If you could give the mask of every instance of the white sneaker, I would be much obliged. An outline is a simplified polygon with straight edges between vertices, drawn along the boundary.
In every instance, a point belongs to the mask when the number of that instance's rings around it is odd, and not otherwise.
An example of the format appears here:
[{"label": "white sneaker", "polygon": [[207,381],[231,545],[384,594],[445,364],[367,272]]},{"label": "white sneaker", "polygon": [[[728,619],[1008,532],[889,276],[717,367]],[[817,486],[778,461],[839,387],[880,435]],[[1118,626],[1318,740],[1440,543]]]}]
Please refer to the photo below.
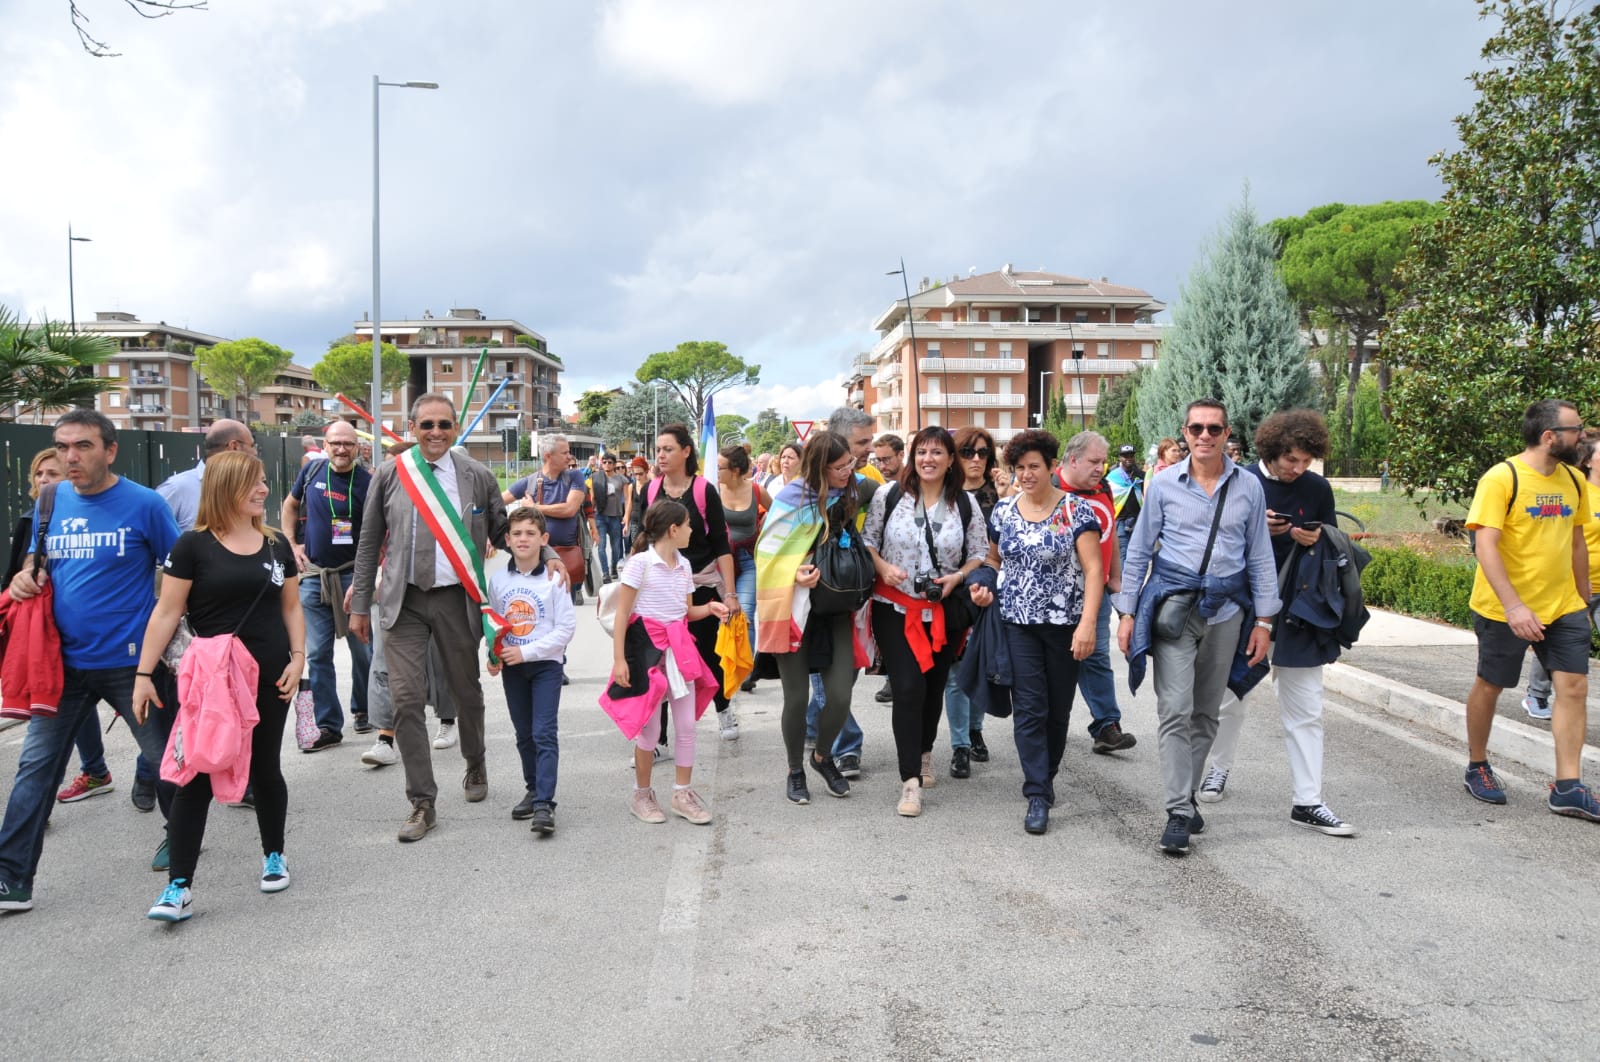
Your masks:
[{"label": "white sneaker", "polygon": [[1202,785],[1195,797],[1199,802],[1214,803],[1222,800],[1229,772],[1212,767],[1208,769]]},{"label": "white sneaker", "polygon": [[449,749],[457,744],[456,722],[452,721],[442,721],[432,742],[434,749]]},{"label": "white sneaker", "polygon": [[378,767],[394,765],[399,761],[397,750],[392,742],[386,742],[380,739],[375,741],[374,745],[361,756],[361,762],[368,765]]},{"label": "white sneaker", "polygon": [[182,880],[170,882],[156,902],[147,913],[147,917],[152,920],[167,922],[176,922],[188,919],[192,914],[192,891]]},{"label": "white sneaker", "polygon": [[722,740],[736,740],[739,736],[739,724],[735,710],[731,705],[725,710],[717,713],[720,730],[720,736]]}]

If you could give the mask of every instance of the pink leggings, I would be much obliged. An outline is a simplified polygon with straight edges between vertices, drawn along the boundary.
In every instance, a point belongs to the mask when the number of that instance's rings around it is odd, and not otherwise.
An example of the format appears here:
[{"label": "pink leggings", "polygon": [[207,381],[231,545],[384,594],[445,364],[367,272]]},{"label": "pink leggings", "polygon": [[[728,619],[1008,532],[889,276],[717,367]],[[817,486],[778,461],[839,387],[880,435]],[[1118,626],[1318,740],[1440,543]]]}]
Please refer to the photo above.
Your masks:
[{"label": "pink leggings", "polygon": [[[673,719],[673,730],[675,734],[675,762],[677,766],[687,768],[692,767],[694,758],[696,717],[694,692],[692,688],[684,697],[669,700]],[[662,709],[658,707],[635,739],[636,746],[647,751],[653,750],[660,739],[661,729]]]}]

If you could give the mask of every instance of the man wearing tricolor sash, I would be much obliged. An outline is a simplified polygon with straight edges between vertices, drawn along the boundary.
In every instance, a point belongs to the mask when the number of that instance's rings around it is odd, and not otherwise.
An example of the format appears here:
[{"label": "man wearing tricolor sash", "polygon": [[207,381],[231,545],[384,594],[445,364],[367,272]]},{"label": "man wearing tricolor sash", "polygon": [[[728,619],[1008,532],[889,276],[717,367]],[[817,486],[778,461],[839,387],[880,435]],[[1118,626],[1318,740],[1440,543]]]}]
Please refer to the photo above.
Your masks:
[{"label": "man wearing tricolor sash", "polygon": [[479,676],[478,639],[486,636],[491,644],[505,631],[505,621],[490,608],[482,562],[490,542],[504,549],[507,518],[497,479],[482,463],[453,450],[459,423],[452,400],[440,394],[423,394],[412,404],[410,429],[418,444],[372,476],[357,554],[351,606],[350,630],[365,641],[369,636],[381,553],[382,580],[376,591],[377,620],[382,626],[395,712],[395,736],[413,809],[398,834],[401,841],[417,841],[435,826],[437,793],[424,714],[427,687],[426,663],[430,642],[437,648],[444,674],[440,676],[457,703],[461,750],[467,764],[463,785],[468,802],[482,801],[487,795],[484,731],[484,703]]}]

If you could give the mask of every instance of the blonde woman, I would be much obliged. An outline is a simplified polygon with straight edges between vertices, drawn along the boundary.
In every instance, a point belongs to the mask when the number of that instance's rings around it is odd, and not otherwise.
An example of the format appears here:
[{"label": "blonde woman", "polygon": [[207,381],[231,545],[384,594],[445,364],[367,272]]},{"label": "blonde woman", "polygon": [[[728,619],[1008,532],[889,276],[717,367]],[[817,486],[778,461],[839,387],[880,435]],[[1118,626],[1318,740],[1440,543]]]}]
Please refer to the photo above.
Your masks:
[{"label": "blonde woman", "polygon": [[[207,460],[195,528],[180,535],[166,563],[160,597],[148,624],[133,693],[134,715],[142,721],[153,703],[158,710],[176,711],[178,705],[161,703],[150,677],[181,617],[186,614],[197,638],[235,634],[260,667],[254,705],[260,717],[252,733],[249,775],[263,851],[262,892],[286,890],[290,880],[283,854],[287,798],[279,757],[289,703],[296,693],[304,665],[305,632],[295,564],[287,542],[263,522],[268,491],[261,460],[242,452],[225,452]],[[168,886],[147,915],[153,920],[177,922],[191,915],[193,879],[212,797],[211,777],[203,773],[178,789],[169,821],[170,866]]]}]

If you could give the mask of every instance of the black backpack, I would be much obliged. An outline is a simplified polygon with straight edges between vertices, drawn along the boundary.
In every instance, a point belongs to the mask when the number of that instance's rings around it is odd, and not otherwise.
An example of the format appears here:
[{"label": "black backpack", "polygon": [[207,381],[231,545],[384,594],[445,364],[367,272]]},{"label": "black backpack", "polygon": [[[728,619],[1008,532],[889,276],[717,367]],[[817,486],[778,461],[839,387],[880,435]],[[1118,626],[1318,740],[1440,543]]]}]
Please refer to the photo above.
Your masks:
[{"label": "black backpack", "polygon": [[875,566],[862,538],[852,525],[854,520],[841,521],[837,530],[827,527],[814,551],[812,562],[819,571],[819,581],[811,589],[809,598],[812,613],[827,616],[852,614],[870,600],[876,579]]}]

